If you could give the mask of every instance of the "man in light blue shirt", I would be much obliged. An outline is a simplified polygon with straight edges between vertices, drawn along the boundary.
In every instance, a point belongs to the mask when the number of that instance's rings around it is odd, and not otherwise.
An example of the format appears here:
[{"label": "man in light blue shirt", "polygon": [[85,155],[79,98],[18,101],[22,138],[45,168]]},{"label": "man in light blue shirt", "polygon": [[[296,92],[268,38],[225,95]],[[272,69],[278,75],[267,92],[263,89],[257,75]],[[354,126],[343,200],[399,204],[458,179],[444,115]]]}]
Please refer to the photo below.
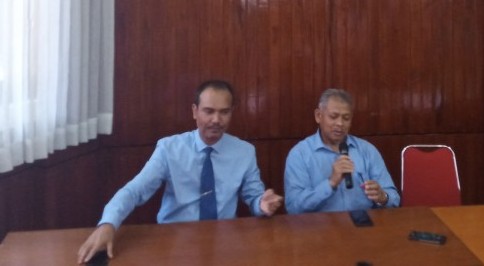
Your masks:
[{"label": "man in light blue shirt", "polygon": [[[143,204],[159,189],[162,184],[166,184],[161,207],[157,216],[158,223],[183,222],[200,220],[200,201],[208,193],[216,193],[216,218],[221,219],[231,219],[236,217],[237,200],[239,196],[249,207],[253,215],[260,216],[272,216],[282,203],[282,197],[274,193],[271,189],[264,191],[264,185],[261,180],[254,146],[231,135],[225,133],[230,123],[233,107],[233,89],[226,81],[205,81],[197,90],[195,102],[192,106],[193,116],[197,125],[197,129],[192,131],[160,139],[152,156],[137,176],[118,191],[106,206],[98,227],[80,248],[78,255],[78,263],[87,262],[98,251],[107,248],[108,257],[113,258],[112,248],[115,231],[136,206]],[[214,191],[201,192],[201,174],[206,154],[205,150],[208,146],[213,149],[210,156],[213,167]]]},{"label": "man in light blue shirt", "polygon": [[[310,212],[345,211],[364,209],[390,207],[399,207],[400,197],[381,156],[377,149],[367,141],[348,134],[350,129],[353,113],[352,98],[346,91],[338,89],[329,89],[322,93],[318,106],[315,110],[315,119],[319,126],[318,131],[300,142],[292,148],[287,157],[284,178],[286,211],[291,214]],[[346,188],[344,180],[344,173],[351,173],[353,188]],[[346,142],[348,149],[348,155],[340,155],[340,146],[341,142]]]}]

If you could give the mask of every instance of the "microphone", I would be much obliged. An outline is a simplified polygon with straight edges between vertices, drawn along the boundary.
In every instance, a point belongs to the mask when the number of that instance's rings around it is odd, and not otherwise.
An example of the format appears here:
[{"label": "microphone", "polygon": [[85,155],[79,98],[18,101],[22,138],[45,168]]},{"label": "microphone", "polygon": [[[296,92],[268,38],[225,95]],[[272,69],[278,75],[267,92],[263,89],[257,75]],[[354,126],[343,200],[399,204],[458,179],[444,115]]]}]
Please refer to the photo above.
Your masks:
[{"label": "microphone", "polygon": [[[344,176],[346,188],[349,189],[353,188],[353,182],[352,178],[351,173],[344,173],[343,176]],[[348,150],[349,150],[348,146],[346,142],[346,137],[339,145],[340,154],[343,155],[347,155],[349,154]]]}]

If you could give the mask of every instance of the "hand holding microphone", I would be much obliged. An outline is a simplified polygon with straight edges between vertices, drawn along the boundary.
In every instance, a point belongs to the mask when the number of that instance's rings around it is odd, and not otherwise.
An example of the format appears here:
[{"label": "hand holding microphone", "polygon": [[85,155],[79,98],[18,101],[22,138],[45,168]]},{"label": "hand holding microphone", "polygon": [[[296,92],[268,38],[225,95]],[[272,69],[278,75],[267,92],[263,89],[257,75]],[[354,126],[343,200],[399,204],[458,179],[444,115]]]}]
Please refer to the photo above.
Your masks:
[{"label": "hand holding microphone", "polygon": [[[349,189],[353,188],[353,182],[351,172],[345,172],[343,175],[345,182],[346,188]],[[348,146],[346,142],[346,138],[340,143],[339,148],[340,154],[348,156],[349,152],[349,150]]]}]

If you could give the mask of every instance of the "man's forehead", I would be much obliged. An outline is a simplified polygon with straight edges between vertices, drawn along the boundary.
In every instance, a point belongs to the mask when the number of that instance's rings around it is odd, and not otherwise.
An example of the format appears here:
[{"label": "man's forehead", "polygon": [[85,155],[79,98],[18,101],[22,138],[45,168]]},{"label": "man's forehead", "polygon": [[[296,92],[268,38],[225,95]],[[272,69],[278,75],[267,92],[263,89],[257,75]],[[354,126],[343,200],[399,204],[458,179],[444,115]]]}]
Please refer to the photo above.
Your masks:
[{"label": "man's forehead", "polygon": [[231,93],[225,90],[217,90],[212,88],[208,88],[202,92],[200,96],[200,100],[199,105],[202,106],[208,106],[206,107],[214,106],[216,105],[220,107],[220,105],[226,105],[229,107],[231,106],[232,98]]},{"label": "man's forehead", "polygon": [[330,114],[339,114],[341,115],[352,114],[351,108],[349,104],[343,101],[339,101],[335,102],[328,101],[328,102],[327,106],[322,110]]}]

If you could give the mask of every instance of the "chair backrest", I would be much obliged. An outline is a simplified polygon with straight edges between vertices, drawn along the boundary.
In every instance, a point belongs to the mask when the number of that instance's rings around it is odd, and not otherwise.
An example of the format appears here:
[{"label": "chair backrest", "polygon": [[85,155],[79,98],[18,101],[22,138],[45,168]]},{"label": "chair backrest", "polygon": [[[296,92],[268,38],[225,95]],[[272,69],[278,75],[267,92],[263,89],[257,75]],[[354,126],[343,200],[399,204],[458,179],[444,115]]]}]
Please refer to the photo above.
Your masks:
[{"label": "chair backrest", "polygon": [[401,201],[401,206],[430,206],[428,207],[460,205],[461,203],[460,186],[456,160],[454,152],[449,146],[443,145],[409,145],[402,150],[401,155],[401,190],[402,194]]}]

